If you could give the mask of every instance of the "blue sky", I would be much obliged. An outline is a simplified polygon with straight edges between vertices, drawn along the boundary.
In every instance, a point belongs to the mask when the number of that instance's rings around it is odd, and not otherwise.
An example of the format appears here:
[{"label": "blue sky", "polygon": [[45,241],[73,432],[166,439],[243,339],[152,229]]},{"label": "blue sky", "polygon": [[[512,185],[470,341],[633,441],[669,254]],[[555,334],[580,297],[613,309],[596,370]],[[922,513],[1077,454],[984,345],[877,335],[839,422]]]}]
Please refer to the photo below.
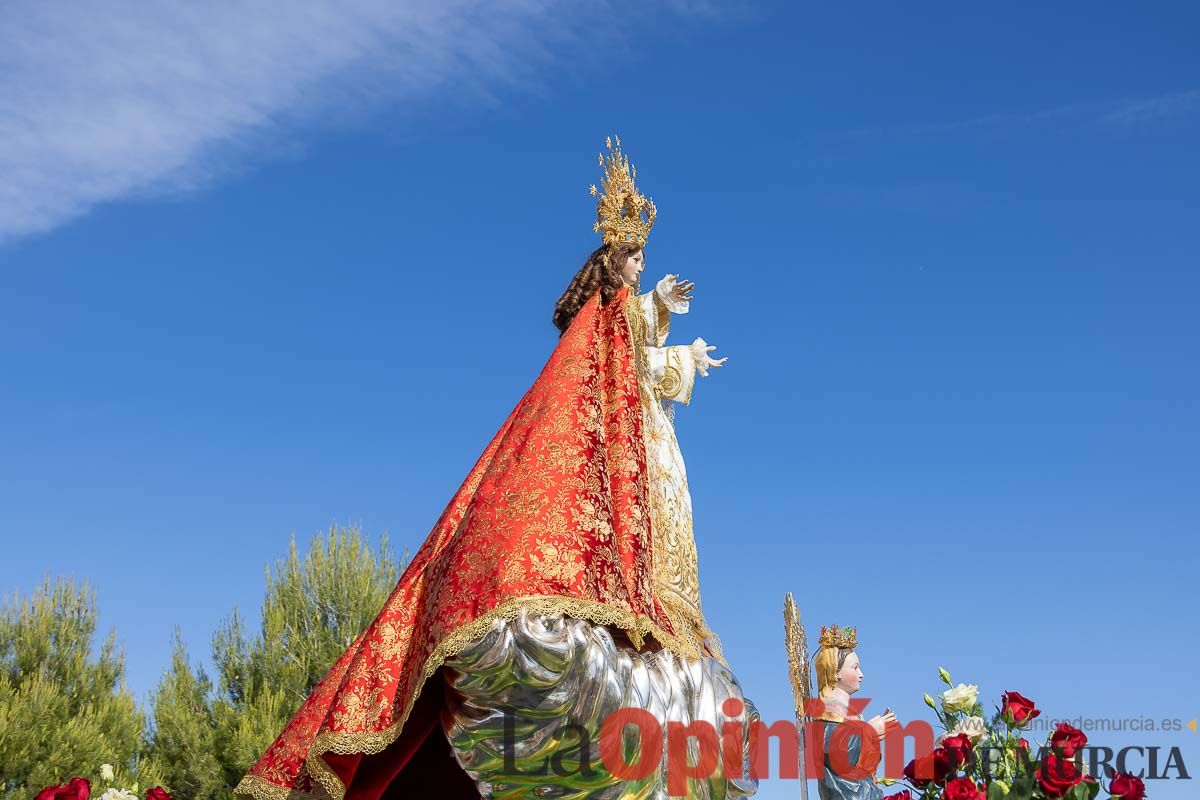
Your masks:
[{"label": "blue sky", "polygon": [[[266,563],[332,523],[354,523],[414,550],[488,439],[540,369],[555,341],[551,306],[594,243],[589,185],[605,134],[618,131],[659,209],[646,276],[679,273],[697,283],[693,312],[673,323],[677,343],[702,335],[731,358],[676,416],[694,499],[706,611],[748,693],[772,720],[791,713],[781,640],[781,596],[793,591],[808,622],[859,625],[867,697],[916,719],[941,664],[991,697],[1018,688],[1056,717],[1192,719],[1200,714],[1195,675],[1200,453],[1197,364],[1200,245],[1200,15],[1191,4],[1120,5],[773,5],[512,3],[503,12],[467,2],[388,7],[363,1],[262,15],[220,3],[196,17],[163,7],[80,12],[55,4],[11,3],[0,16],[0,259],[0,536],[0,590],[28,592],[48,573],[89,579],[129,658],[129,685],[143,698],[166,666],[175,625],[198,659],[229,610],[257,611]],[[1179,746],[1190,772],[1200,771],[1200,733],[1095,732],[1096,743]],[[1193,797],[1190,780],[1152,783],[1155,798]],[[771,781],[759,793],[769,800],[795,796],[795,783]]]}]

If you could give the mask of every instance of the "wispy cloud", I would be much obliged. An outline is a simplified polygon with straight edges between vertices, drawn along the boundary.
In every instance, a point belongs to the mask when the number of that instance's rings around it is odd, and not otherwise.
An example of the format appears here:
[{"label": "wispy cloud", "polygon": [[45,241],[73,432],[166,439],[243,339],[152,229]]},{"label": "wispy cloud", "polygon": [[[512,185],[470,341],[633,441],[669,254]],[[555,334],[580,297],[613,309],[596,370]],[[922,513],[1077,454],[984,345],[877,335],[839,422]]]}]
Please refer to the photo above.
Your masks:
[{"label": "wispy cloud", "polygon": [[[945,146],[997,145],[1007,140],[1051,137],[1068,130],[1072,137],[1107,134],[1111,141],[1113,132],[1146,131],[1181,123],[1184,116],[1200,110],[1200,89],[1125,101],[1110,100],[1064,104],[1034,110],[989,113],[955,119],[917,121],[868,127],[804,136],[794,156],[797,163],[823,177],[813,185],[822,202],[844,211],[895,210],[932,217],[955,212],[969,202],[975,189],[969,183],[935,182],[926,179],[906,180],[896,169],[903,173],[904,158],[896,158],[897,152],[937,152],[940,161],[960,156],[943,154]],[[851,164],[856,171],[867,159],[876,158],[881,167],[876,183],[841,182],[840,171]]]},{"label": "wispy cloud", "polygon": [[[103,202],[135,195],[195,187],[264,153],[263,140],[279,143],[309,124],[424,95],[450,85],[484,98],[499,85],[535,88],[545,67],[570,53],[569,65],[596,48],[571,46],[586,32],[594,46],[601,6],[552,0],[293,0],[275,5],[223,0],[192,4],[163,0],[58,2],[54,0],[10,0],[0,8],[0,241],[53,228]],[[711,13],[705,5],[674,1],[671,13],[700,16]]]},{"label": "wispy cloud", "polygon": [[1128,103],[1103,115],[1100,121],[1107,125],[1123,128],[1145,128],[1200,109],[1200,89],[1174,93]]},{"label": "wispy cloud", "polygon": [[954,120],[935,121],[857,129],[846,134],[850,139],[866,139],[900,137],[928,137],[959,133],[1009,131],[1036,124],[1078,115],[1085,107],[1077,105],[1064,105],[1057,107],[1027,112],[1000,112]]},{"label": "wispy cloud", "polygon": [[888,139],[920,139],[962,134],[1005,135],[1047,124],[1097,125],[1124,128],[1148,128],[1200,109],[1200,89],[1118,103],[1076,103],[1023,112],[999,112],[958,119],[917,122],[857,129],[849,131],[839,137],[843,141]]}]

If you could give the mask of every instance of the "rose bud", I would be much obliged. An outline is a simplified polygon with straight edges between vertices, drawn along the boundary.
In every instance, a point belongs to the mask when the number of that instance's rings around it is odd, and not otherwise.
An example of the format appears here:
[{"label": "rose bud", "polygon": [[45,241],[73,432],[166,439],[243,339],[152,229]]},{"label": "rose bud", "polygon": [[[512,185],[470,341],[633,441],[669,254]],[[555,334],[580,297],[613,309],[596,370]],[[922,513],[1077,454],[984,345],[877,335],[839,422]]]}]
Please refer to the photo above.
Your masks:
[{"label": "rose bud", "polygon": [[1113,777],[1108,790],[1113,800],[1145,800],[1145,786],[1143,781],[1136,776],[1125,773],[1116,773]]},{"label": "rose bud", "polygon": [[1049,744],[1066,758],[1073,758],[1081,747],[1086,746],[1087,738],[1083,732],[1066,722],[1056,724],[1055,732],[1050,737]]},{"label": "rose bud", "polygon": [[1034,702],[1017,692],[1007,690],[1002,696],[1002,705],[1001,714],[1003,719],[1010,725],[1019,727],[1025,725],[1042,713],[1035,706]]}]

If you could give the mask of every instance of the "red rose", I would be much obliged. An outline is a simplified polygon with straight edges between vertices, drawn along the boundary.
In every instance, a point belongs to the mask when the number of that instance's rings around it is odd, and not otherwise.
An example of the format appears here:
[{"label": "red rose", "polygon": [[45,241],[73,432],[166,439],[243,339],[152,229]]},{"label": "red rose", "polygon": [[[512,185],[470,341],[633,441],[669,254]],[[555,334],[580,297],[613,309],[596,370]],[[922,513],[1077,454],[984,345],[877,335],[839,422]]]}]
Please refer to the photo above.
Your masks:
[{"label": "red rose", "polygon": [[969,737],[966,733],[960,733],[944,739],[941,745],[953,758],[956,769],[971,762],[973,746]]},{"label": "red rose", "polygon": [[1074,786],[1082,781],[1083,775],[1073,759],[1063,759],[1055,753],[1047,756],[1044,762],[1039,768],[1037,774],[1037,780],[1044,793],[1049,797],[1054,798],[1062,797]]},{"label": "red rose", "polygon": [[160,786],[155,786],[147,791],[145,800],[173,800],[172,796],[164,789]]},{"label": "red rose", "polygon": [[1017,740],[1017,744],[1019,748],[1027,752],[1029,752],[1031,748],[1030,744],[1027,739],[1022,737]]},{"label": "red rose", "polygon": [[897,793],[888,796],[883,800],[913,800],[910,791],[905,789]]},{"label": "red rose", "polygon": [[943,748],[938,748],[925,756],[910,761],[904,770],[904,775],[915,787],[922,788],[932,782],[940,784],[944,783],[949,774],[956,769],[956,756]]},{"label": "red rose", "polygon": [[66,784],[47,786],[37,794],[35,800],[88,800],[90,793],[90,784],[84,777],[75,777]]},{"label": "red rose", "polygon": [[1011,725],[1022,726],[1038,716],[1042,713],[1035,706],[1033,701],[1014,691],[1006,691],[1002,696],[1002,718]]},{"label": "red rose", "polygon": [[1108,791],[1114,800],[1145,800],[1145,785],[1141,778],[1130,774],[1122,773],[1116,773],[1113,777]]},{"label": "red rose", "polygon": [[1088,737],[1081,731],[1065,722],[1056,724],[1055,732],[1051,735],[1049,743],[1051,747],[1055,749],[1065,758],[1073,758],[1079,749],[1086,745]]},{"label": "red rose", "polygon": [[943,792],[943,800],[983,800],[985,793],[980,790],[971,778],[965,777],[957,777],[948,782]]}]

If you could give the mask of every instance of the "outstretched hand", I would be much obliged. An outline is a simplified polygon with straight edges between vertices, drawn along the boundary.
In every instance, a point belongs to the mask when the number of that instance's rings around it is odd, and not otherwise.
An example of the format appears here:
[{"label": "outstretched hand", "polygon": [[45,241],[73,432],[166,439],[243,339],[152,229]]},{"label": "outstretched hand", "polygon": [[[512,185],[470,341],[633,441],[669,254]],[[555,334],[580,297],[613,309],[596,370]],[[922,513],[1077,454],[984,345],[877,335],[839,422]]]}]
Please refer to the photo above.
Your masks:
[{"label": "outstretched hand", "polygon": [[689,302],[692,298],[692,291],[694,288],[694,283],[690,281],[680,280],[677,275],[667,275],[675,280],[674,284],[668,295],[673,301],[682,302]]},{"label": "outstretched hand", "polygon": [[707,345],[704,349],[705,351],[702,357],[707,367],[713,368],[722,366],[727,360],[728,356],[717,359],[712,358],[707,354],[716,349],[716,345]]},{"label": "outstretched hand", "polygon": [[709,368],[720,367],[726,362],[728,357],[724,357],[719,359],[714,359],[708,354],[716,349],[715,345],[710,345],[701,338],[698,337],[691,345],[691,350],[695,365],[696,370],[702,376],[707,376]]}]

